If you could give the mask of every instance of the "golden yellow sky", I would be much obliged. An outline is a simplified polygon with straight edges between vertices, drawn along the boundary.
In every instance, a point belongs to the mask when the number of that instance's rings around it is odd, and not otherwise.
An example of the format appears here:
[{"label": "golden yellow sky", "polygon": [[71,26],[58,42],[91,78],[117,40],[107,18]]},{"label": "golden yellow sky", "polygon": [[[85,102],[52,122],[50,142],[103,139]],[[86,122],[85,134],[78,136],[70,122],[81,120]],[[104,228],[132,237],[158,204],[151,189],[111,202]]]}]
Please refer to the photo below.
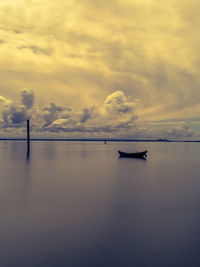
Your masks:
[{"label": "golden yellow sky", "polygon": [[[103,136],[109,133],[115,136],[150,136],[183,137],[198,137],[200,106],[200,49],[200,39],[199,35],[200,21],[199,13],[200,7],[200,0],[108,0],[59,0],[55,1],[47,0],[1,0],[0,5],[0,99],[2,114],[0,127],[9,131],[8,123],[13,122],[11,114],[5,121],[5,112],[10,113],[18,111],[19,107],[14,111],[11,105],[25,105],[19,101],[21,92],[25,88],[32,90],[35,98],[35,103],[33,108],[53,115],[47,126],[46,133],[55,125],[59,125],[59,133],[72,134],[78,135],[82,130],[89,135],[93,133]],[[62,111],[57,110],[52,114],[50,102],[57,106],[62,106]],[[106,103],[110,96],[113,107],[111,112]],[[119,112],[117,105],[133,107]],[[86,109],[90,115],[85,121],[81,119]],[[119,131],[121,123],[125,123],[124,133]],[[40,122],[46,122],[45,115],[41,115]],[[12,102],[9,106],[3,97]]]}]

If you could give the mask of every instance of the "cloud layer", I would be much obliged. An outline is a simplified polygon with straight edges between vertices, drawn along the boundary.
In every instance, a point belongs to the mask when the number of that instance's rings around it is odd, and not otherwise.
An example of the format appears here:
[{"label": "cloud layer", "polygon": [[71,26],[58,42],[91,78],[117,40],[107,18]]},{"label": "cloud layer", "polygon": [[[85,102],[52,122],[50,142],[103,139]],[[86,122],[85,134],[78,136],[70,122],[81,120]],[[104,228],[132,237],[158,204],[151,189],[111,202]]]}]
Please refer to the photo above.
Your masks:
[{"label": "cloud layer", "polygon": [[32,135],[41,137],[48,136],[53,136],[57,138],[62,137],[68,138],[72,137],[83,138],[129,138],[133,139],[164,138],[176,139],[185,138],[193,138],[195,133],[191,123],[185,122],[158,122],[156,123],[147,121],[138,115],[138,111],[141,105],[140,100],[136,98],[134,99],[127,95],[121,90],[116,91],[106,97],[106,98],[100,107],[94,106],[94,105],[77,110],[69,106],[62,106],[52,102],[47,105],[40,105],[34,102],[35,98],[33,91],[25,89],[21,91],[21,101],[13,101],[3,96],[0,96],[1,117],[0,124],[0,128],[6,138],[6,133],[11,133],[17,137],[20,133],[22,135],[25,130],[27,118],[31,120],[31,127]]},{"label": "cloud layer", "polygon": [[[98,114],[113,113],[117,117],[131,113],[132,108],[139,118],[149,123],[140,126],[154,132],[155,125],[161,122],[160,126],[175,120],[179,123],[190,121],[197,131],[200,127],[198,116],[200,112],[200,70],[199,66],[200,58],[199,47],[200,43],[199,32],[200,23],[198,17],[199,0],[188,1],[182,0],[173,1],[145,0],[112,0],[108,1],[100,0],[75,0],[39,1],[17,0],[15,1],[0,1],[0,58],[1,62],[0,69],[1,74],[0,87],[0,94],[8,99],[17,99],[21,88],[34,88],[37,99],[37,105],[44,108],[43,120],[45,120],[46,126],[50,128],[52,123],[59,119],[77,121],[77,117],[81,116],[80,124],[88,123]],[[27,117],[35,98],[26,99],[24,94],[21,105],[26,107],[16,107],[8,112],[19,115],[15,116],[8,115],[8,122],[20,121],[18,117]],[[122,90],[125,96],[130,96],[135,104],[135,99],[141,99],[137,109],[126,103],[118,109],[117,104],[120,99],[106,99],[115,92]],[[67,110],[58,111],[58,107],[71,107],[73,115]],[[0,98],[0,104],[8,100]],[[60,116],[61,112],[70,118]],[[52,101],[55,106],[48,104]]]},{"label": "cloud layer", "polygon": [[31,91],[26,90],[22,90],[21,93],[21,103],[19,104],[16,103],[11,100],[6,98],[7,97],[0,96],[0,102],[1,102],[3,106],[2,113],[2,117],[4,124],[2,123],[3,128],[11,128],[15,127],[14,125],[19,128],[26,120],[31,118],[31,113],[28,111],[33,107],[34,101],[34,93]]},{"label": "cloud layer", "polygon": [[33,91],[25,90],[21,90],[21,100],[18,105],[16,101],[12,101],[3,96],[0,96],[3,108],[2,109],[2,128],[23,128],[27,119],[31,119],[31,123],[34,131],[37,132],[86,132],[90,133],[95,132],[99,133],[119,131],[119,132],[124,129],[130,130],[130,126],[137,120],[137,116],[134,115],[135,111],[135,107],[137,104],[138,100],[133,100],[125,95],[122,91],[117,91],[108,96],[105,100],[103,105],[99,108],[95,106],[86,107],[81,110],[74,110],[70,107],[66,106],[60,106],[52,102],[49,105],[45,106],[34,105],[34,101],[35,97]]}]

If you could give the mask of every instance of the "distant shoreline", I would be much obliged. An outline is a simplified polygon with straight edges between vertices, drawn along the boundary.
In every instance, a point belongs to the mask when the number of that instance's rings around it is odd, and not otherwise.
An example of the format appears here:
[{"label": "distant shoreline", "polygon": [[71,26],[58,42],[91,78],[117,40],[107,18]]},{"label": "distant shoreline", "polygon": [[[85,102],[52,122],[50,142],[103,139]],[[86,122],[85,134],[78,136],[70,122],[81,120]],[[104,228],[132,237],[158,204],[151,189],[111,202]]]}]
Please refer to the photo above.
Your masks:
[{"label": "distant shoreline", "polygon": [[[41,138],[33,138],[29,140],[32,141],[57,141],[76,142],[97,142],[167,142],[183,142],[196,143],[200,142],[200,140],[176,140],[158,139],[145,139],[141,140],[135,139],[108,139],[104,138],[100,139],[87,138],[79,139],[78,138],[70,139],[66,138],[62,139]],[[25,141],[28,139],[24,138],[0,138],[0,141]]]}]

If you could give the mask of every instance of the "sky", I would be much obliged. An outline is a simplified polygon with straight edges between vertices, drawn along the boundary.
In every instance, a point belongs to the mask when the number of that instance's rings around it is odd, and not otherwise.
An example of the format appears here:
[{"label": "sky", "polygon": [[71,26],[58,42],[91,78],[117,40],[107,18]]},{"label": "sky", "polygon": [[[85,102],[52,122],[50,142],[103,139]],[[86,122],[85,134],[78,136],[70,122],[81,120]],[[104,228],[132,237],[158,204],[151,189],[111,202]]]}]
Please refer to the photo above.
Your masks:
[{"label": "sky", "polygon": [[108,0],[59,0],[55,1],[47,0],[0,0],[0,137],[23,137],[25,133],[25,121],[30,118],[32,137],[73,138],[130,138],[137,139],[160,138],[192,140],[200,139],[200,39],[199,35],[200,21],[199,13],[200,7],[200,0]]}]

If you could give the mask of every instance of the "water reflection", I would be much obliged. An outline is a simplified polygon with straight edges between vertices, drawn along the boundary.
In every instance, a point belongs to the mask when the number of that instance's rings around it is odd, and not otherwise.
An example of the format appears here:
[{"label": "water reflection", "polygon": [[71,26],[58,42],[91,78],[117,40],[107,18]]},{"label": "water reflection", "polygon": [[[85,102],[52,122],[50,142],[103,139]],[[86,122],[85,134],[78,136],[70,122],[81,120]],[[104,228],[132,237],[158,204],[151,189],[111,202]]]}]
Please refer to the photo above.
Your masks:
[{"label": "water reflection", "polygon": [[59,147],[60,143],[51,142],[47,142],[43,144],[43,146],[44,150],[42,151],[43,153],[42,157],[44,157],[52,161],[57,159],[55,158],[58,157],[57,152],[57,146],[59,151]]},{"label": "water reflection", "polygon": [[200,146],[189,144],[187,146],[179,144],[140,144],[123,144],[124,150],[129,148],[133,151],[142,150],[144,146],[152,152],[148,157],[148,161],[129,158],[118,158],[117,149],[120,144],[108,143],[105,147],[104,143],[31,142],[28,153],[27,142],[7,142],[0,144],[1,173],[0,184],[0,214],[1,218],[0,231],[0,266],[59,267],[69,266],[82,267],[100,267],[104,266],[115,267],[125,267],[140,266],[157,267],[163,266],[167,267],[200,266],[198,234],[200,230],[199,202],[200,204],[199,188],[200,184],[198,175],[199,167],[199,156]]},{"label": "water reflection", "polygon": [[132,161],[137,160],[141,161],[139,160],[146,161],[147,159],[147,157],[145,158],[146,157],[136,158],[131,157],[133,158],[129,157],[127,157],[119,156],[118,159],[125,160],[134,160]]},{"label": "water reflection", "polygon": [[26,158],[28,162],[30,155],[30,140],[28,140],[27,143],[27,155]]}]

